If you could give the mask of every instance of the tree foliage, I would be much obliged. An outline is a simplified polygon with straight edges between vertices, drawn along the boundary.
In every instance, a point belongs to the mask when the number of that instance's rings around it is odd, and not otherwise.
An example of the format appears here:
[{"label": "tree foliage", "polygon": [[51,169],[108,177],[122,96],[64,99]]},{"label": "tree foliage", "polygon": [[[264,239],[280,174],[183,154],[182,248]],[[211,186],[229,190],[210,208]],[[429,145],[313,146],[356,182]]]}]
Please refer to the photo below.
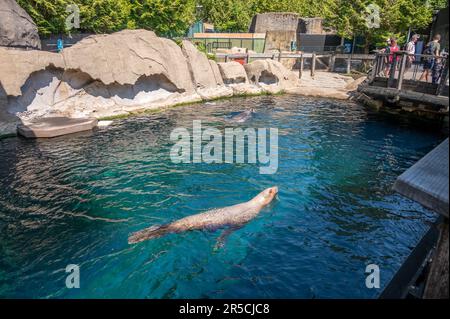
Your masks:
[{"label": "tree foliage", "polygon": [[137,0],[128,2],[132,2],[132,14],[136,26],[140,28],[150,29],[161,35],[172,36],[183,35],[189,27],[195,20],[195,0]]},{"label": "tree foliage", "polygon": [[65,0],[17,0],[17,2],[21,7],[27,11],[37,25],[40,34],[45,36],[52,34],[56,34],[64,32],[65,27],[66,7],[69,3],[69,1]]},{"label": "tree foliage", "polygon": [[[143,28],[153,30],[160,35],[171,36],[177,36],[185,34],[190,25],[198,18],[214,23],[215,27],[218,31],[226,31],[239,32],[247,31],[253,16],[258,13],[271,12],[294,12],[303,17],[323,17],[327,26],[335,29],[339,36],[350,38],[356,35],[363,35],[367,41],[379,41],[386,38],[390,34],[405,34],[409,28],[418,29],[428,26],[432,19],[433,10],[448,6],[448,0],[16,0],[20,5],[28,12],[37,24],[41,35],[65,33],[66,5],[71,4],[76,4],[80,7],[81,21],[81,31],[101,33],[112,32],[127,28]],[[369,28],[366,22],[367,8],[368,4],[376,4],[380,9],[380,28]]]},{"label": "tree foliage", "polygon": [[153,30],[161,35],[183,35],[195,18],[195,0],[16,0],[30,15],[37,25],[41,35],[59,34],[69,32],[65,28],[65,19],[70,14],[66,12],[66,7],[71,4],[76,4],[80,9],[80,32],[108,33],[118,31],[124,29],[144,28]]}]

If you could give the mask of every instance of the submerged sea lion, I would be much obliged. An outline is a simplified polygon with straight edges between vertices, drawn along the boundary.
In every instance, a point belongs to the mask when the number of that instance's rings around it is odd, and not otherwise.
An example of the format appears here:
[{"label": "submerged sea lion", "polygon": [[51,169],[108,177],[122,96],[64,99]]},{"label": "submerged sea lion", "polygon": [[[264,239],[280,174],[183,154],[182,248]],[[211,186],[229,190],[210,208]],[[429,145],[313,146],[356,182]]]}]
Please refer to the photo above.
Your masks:
[{"label": "submerged sea lion", "polygon": [[238,123],[242,123],[248,120],[252,117],[255,112],[253,108],[252,109],[245,111],[231,117],[230,120]]},{"label": "submerged sea lion", "polygon": [[231,227],[220,237],[219,242],[233,230],[240,227],[258,215],[261,210],[273,200],[278,192],[278,187],[271,187],[263,191],[247,202],[219,209],[215,209],[202,213],[186,217],[165,225],[153,226],[134,233],[128,239],[128,244],[136,243],[150,239],[158,238],[170,233],[177,233],[194,230],[209,229],[215,229],[227,226]]}]

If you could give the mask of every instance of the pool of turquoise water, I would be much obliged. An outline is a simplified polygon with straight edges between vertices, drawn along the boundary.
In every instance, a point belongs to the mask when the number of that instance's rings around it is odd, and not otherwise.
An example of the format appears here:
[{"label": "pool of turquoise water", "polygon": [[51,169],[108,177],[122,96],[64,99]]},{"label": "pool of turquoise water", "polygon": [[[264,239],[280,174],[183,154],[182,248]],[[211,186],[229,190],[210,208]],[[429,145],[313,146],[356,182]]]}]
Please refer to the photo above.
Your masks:
[{"label": "pool of turquoise water", "polygon": [[[349,102],[288,96],[264,96],[233,99],[176,108],[159,113],[117,120],[109,127],[92,132],[50,139],[27,140],[20,137],[0,140],[0,297],[21,298],[343,298],[376,298],[436,216],[415,203],[393,192],[391,188],[395,178],[444,139],[438,134],[418,129],[406,122],[391,121],[369,112],[359,105]],[[202,123],[222,130],[226,127],[274,127],[279,129],[279,168],[275,175],[260,175],[258,164],[173,164],[170,159],[170,132],[177,127],[192,128],[192,121],[201,119]],[[279,187],[279,197],[255,219],[230,235],[221,249],[214,249],[220,231],[197,231],[171,235],[129,246],[126,239],[131,232],[211,209],[246,201],[265,188],[274,185]],[[372,262],[380,267],[381,289],[368,289],[365,285],[365,267]],[[80,289],[68,289],[65,284],[67,264],[77,264],[80,268]],[[249,122],[239,124],[227,122],[227,116],[254,107],[257,113]]]}]

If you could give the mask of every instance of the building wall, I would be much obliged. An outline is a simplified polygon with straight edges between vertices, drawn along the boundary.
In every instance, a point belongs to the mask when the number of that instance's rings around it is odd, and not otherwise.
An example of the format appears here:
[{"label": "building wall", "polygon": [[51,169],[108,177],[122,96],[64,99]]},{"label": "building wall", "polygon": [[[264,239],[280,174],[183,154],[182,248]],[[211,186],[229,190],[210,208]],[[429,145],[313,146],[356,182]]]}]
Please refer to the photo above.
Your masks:
[{"label": "building wall", "polygon": [[436,20],[432,28],[432,35],[439,34],[441,35],[441,44],[442,50],[444,47],[448,53],[449,51],[449,7],[446,8],[441,10],[440,10],[436,18]]},{"label": "building wall", "polygon": [[252,22],[249,29],[249,32],[254,33],[264,33],[268,31],[297,31],[298,23],[299,18],[297,14],[293,13],[265,13],[261,14],[258,14],[253,17]]},{"label": "building wall", "polygon": [[291,43],[295,41],[297,49],[301,49],[310,52],[314,51],[319,52],[328,50],[325,46],[326,38],[322,18],[299,18],[298,14],[294,13],[266,13],[254,15],[249,31],[254,32],[266,33],[265,52],[269,52],[274,50],[291,51]]},{"label": "building wall", "polygon": [[298,33],[309,34],[320,34],[324,33],[323,28],[323,19],[321,18],[299,18],[298,23]]},{"label": "building wall", "polygon": [[209,52],[212,52],[219,48],[225,49],[235,47],[244,48],[260,53],[264,52],[265,42],[265,33],[260,34],[242,33],[195,33],[193,37],[190,40],[194,43],[203,43]]},{"label": "building wall", "polygon": [[297,35],[296,31],[267,31],[266,36],[265,48],[264,52],[279,51],[291,51],[291,43],[292,41],[296,42]]}]

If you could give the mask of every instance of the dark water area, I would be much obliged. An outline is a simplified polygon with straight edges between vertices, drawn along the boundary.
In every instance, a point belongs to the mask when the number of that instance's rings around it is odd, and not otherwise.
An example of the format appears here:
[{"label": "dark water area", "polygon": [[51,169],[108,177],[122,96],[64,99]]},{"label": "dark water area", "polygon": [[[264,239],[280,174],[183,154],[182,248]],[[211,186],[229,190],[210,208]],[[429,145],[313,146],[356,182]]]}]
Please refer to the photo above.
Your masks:
[{"label": "dark water area", "polygon": [[[114,121],[111,126],[91,132],[50,139],[29,140],[18,138],[0,139],[0,298],[25,298],[376,298],[437,216],[391,190],[396,177],[442,141],[444,137],[430,131],[421,130],[406,123],[388,121],[352,102],[285,96],[264,96],[233,99],[170,109],[164,112]],[[172,163],[169,155],[173,143],[169,137],[174,128],[183,127],[192,130],[192,120],[202,120],[202,124],[222,130],[226,127],[278,128],[279,164],[276,174],[259,174],[259,164]],[[256,218],[230,235],[221,249],[214,249],[221,231],[197,231],[175,234],[129,246],[127,240],[130,233],[157,224],[162,224],[193,214],[246,201],[264,189],[275,185],[279,187],[278,198]],[[381,289],[369,289],[365,286],[366,266],[373,263],[380,267]],[[66,267],[69,263],[80,266],[80,289],[66,289]],[[228,115],[255,108],[255,115],[245,123],[229,123]]]}]

